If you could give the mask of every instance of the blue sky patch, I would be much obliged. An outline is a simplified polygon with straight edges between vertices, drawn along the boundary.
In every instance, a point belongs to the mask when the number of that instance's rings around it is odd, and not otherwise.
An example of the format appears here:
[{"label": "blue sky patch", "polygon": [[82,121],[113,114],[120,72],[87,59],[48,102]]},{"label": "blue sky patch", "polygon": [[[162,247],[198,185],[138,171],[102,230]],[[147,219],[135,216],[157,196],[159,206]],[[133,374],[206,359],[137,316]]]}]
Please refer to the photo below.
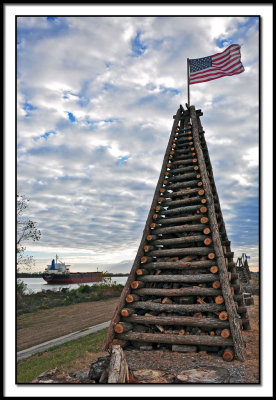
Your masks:
[{"label": "blue sky patch", "polygon": [[73,113],[69,112],[67,112],[69,119],[71,122],[75,122],[76,120],[75,115],[74,117]]},{"label": "blue sky patch", "polygon": [[42,138],[48,139],[49,136],[54,135],[57,133],[54,131],[48,131],[50,132],[46,132],[42,135],[39,136]]},{"label": "blue sky patch", "polygon": [[160,88],[162,91],[162,93],[166,93],[174,95],[180,94],[180,91],[178,89],[172,88],[168,88],[161,86]]},{"label": "blue sky patch", "polygon": [[229,38],[225,39],[225,38],[221,39],[217,39],[216,41],[216,45],[221,48],[225,48],[231,45],[232,43],[233,45],[233,39]]},{"label": "blue sky patch", "polygon": [[129,156],[123,156],[119,158],[117,162],[117,164],[121,164],[126,163],[126,162],[129,158]]},{"label": "blue sky patch", "polygon": [[34,106],[30,103],[26,102],[25,104],[24,102],[23,108],[25,111],[29,111],[37,109],[38,108]]},{"label": "blue sky patch", "polygon": [[135,37],[131,42],[131,46],[132,52],[131,56],[135,57],[139,57],[140,56],[144,53],[147,48],[147,46],[146,45],[142,43],[141,38],[141,31],[138,31]]},{"label": "blue sky patch", "polygon": [[37,107],[33,106],[31,103],[25,102],[23,106],[23,108],[26,112],[25,117],[27,117],[31,116],[32,113],[30,112],[37,109]]}]

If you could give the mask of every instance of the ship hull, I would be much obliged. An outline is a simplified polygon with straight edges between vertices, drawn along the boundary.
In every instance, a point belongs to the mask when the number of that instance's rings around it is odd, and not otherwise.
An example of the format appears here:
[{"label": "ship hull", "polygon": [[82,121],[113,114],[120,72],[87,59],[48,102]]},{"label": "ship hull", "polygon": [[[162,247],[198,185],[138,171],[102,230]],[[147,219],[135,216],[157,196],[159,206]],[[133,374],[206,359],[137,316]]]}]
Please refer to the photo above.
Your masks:
[{"label": "ship hull", "polygon": [[73,273],[61,275],[59,275],[47,273],[43,275],[43,278],[47,283],[52,284],[66,284],[79,283],[100,282],[102,281],[102,274],[100,273],[94,272],[96,273]]}]

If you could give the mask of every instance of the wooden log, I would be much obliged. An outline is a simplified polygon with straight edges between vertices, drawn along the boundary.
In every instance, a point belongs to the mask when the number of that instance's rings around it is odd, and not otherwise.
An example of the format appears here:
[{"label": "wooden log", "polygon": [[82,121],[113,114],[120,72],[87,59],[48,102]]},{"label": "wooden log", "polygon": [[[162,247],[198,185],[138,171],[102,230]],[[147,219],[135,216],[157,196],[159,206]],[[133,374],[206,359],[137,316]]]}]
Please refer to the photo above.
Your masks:
[{"label": "wooden log", "polygon": [[[198,195],[202,196],[202,194],[200,194],[200,192],[202,189],[195,188],[187,189],[189,188],[184,188],[178,191],[170,192],[169,192],[164,195],[164,199],[166,199],[166,201],[170,201],[168,199],[172,199],[174,198],[198,194]],[[172,200],[171,201],[175,201],[173,200]]]},{"label": "wooden log", "polygon": [[[181,261],[170,262],[166,261],[162,262],[151,262],[146,264],[146,266],[148,270],[153,269],[190,269],[192,270],[209,268],[213,263],[213,261],[211,260],[205,260],[199,261],[201,260],[188,262],[183,261],[179,260]],[[146,275],[148,274],[143,274]]]},{"label": "wooden log", "polygon": [[216,265],[212,265],[210,268],[210,272],[214,274],[216,274],[218,271],[218,267]]},{"label": "wooden log", "polygon": [[204,158],[200,143],[198,123],[196,115],[195,107],[191,105],[190,109],[193,126],[193,132],[194,142],[196,150],[203,183],[208,206],[208,215],[210,222],[210,226],[212,233],[213,244],[215,251],[219,269],[220,281],[222,284],[222,289],[225,300],[226,308],[228,312],[231,330],[233,338],[236,356],[241,361],[245,361],[245,348],[243,338],[242,338],[240,326],[238,321],[239,317],[235,307],[234,301],[232,296],[225,263],[216,216],[214,201]]},{"label": "wooden log", "polygon": [[216,296],[215,300],[216,304],[222,304],[223,301],[224,303],[223,297],[218,295],[222,291],[218,289],[198,287],[185,287],[183,288],[176,289],[150,288],[144,288],[135,290],[135,294],[136,293],[141,296],[146,295],[167,296],[171,297],[172,296],[197,296],[195,295],[202,296]]},{"label": "wooden log", "polygon": [[144,283],[141,281],[135,280],[137,281],[133,281],[130,286],[131,286],[132,289],[136,289],[144,287]]},{"label": "wooden log", "polygon": [[[160,215],[166,215],[164,216],[170,215],[174,215],[179,214],[188,213],[203,209],[203,207],[199,204],[200,205],[196,205],[181,207],[166,210],[162,210]],[[203,211],[200,212],[208,212],[205,206]],[[206,209],[206,211],[204,210]]]},{"label": "wooden log", "polygon": [[130,323],[126,322],[121,322],[117,323],[114,327],[114,331],[119,334],[120,334],[124,332],[130,331],[132,329],[132,325]]},{"label": "wooden log", "polygon": [[203,240],[205,241],[203,241],[206,246],[210,245],[212,243],[212,239],[208,237]]},{"label": "wooden log", "polygon": [[[156,257],[171,256],[192,255],[206,255],[213,254],[211,250],[211,249],[204,247],[192,247],[188,248],[169,249],[163,250],[155,250],[150,252],[148,256]],[[213,256],[212,259],[214,258]]]},{"label": "wooden log", "polygon": [[233,342],[231,338],[225,339],[220,337],[193,335],[188,336],[184,335],[176,335],[153,333],[128,332],[120,335],[123,339],[127,340],[136,341],[145,341],[153,343],[181,344],[201,345],[216,346],[232,346]]},{"label": "wooden log", "polygon": [[221,295],[215,297],[215,302],[216,304],[220,304],[224,303],[224,299],[223,296],[219,296]]},{"label": "wooden log", "polygon": [[169,176],[176,174],[180,174],[192,171],[195,171],[195,166],[193,165],[189,166],[188,166],[181,168],[173,169],[169,171],[167,171],[169,174]]},{"label": "wooden log", "polygon": [[221,331],[221,335],[223,338],[227,338],[230,337],[231,333],[230,333],[229,329],[224,329]]},{"label": "wooden log", "polygon": [[219,316],[218,316],[221,321],[226,321],[228,319],[228,315],[226,311],[223,311],[219,313]]},{"label": "wooden log", "polygon": [[184,181],[194,178],[197,178],[197,173],[195,172],[191,172],[189,173],[181,174],[174,176],[170,176],[170,178],[168,180],[169,183],[173,182],[177,182]]},{"label": "wooden log", "polygon": [[[136,275],[140,277],[141,276],[146,275],[148,274],[148,270],[147,269],[139,268],[136,270]],[[147,262],[148,260],[147,256],[146,258],[145,256],[145,260],[144,262]],[[143,262],[142,260],[140,261]]]},{"label": "wooden log", "polygon": [[206,328],[229,328],[229,321],[222,321],[212,318],[202,318],[183,316],[161,316],[143,315],[145,316],[139,315],[132,315],[122,321],[130,322],[136,324],[145,324],[166,326],[170,325],[183,326],[199,327]]},{"label": "wooden log", "polygon": [[196,352],[197,350],[197,346],[185,345],[172,345],[172,351],[175,352],[185,353],[190,352]]},{"label": "wooden log", "polygon": [[146,252],[150,252],[148,251],[154,250],[155,247],[150,245],[144,245],[144,251]]},{"label": "wooden log", "polygon": [[153,229],[157,228],[157,224],[166,225],[177,224],[181,224],[186,222],[199,221],[202,223],[202,224],[207,222],[208,220],[208,218],[206,222],[203,222],[205,219],[202,221],[202,218],[205,218],[201,215],[191,215],[193,216],[181,217],[176,217],[172,218],[166,217],[168,218],[163,218],[159,217],[155,224],[150,227]]},{"label": "wooden log", "polygon": [[177,167],[177,165],[193,165],[193,158],[190,157],[186,159],[182,156],[181,159],[178,160],[174,160],[171,164],[167,164],[167,167],[172,169]]},{"label": "wooden log", "polygon": [[193,181],[181,182],[177,183],[168,185],[166,188],[166,190],[172,190],[181,188],[192,187],[198,186],[198,181],[196,180],[191,180]]},{"label": "wooden log", "polygon": [[208,253],[208,258],[212,260],[215,258],[215,253],[211,252],[212,253]]},{"label": "wooden log", "polygon": [[204,224],[193,224],[195,225],[189,224],[185,224],[187,225],[174,226],[161,228],[157,228],[153,230],[154,235],[151,235],[154,237],[149,240],[153,240],[158,239],[158,236],[156,235],[163,234],[177,233],[190,232],[204,232],[204,229],[206,229]]},{"label": "wooden log", "polygon": [[133,303],[135,301],[139,301],[140,297],[136,294],[128,294],[125,299],[126,302],[129,303]]},{"label": "wooden log", "polygon": [[152,243],[154,246],[161,245],[171,245],[185,243],[190,243],[205,242],[206,239],[204,235],[195,235],[193,236],[188,236],[179,238],[165,239],[158,239],[153,241]]},{"label": "wooden log", "polygon": [[146,282],[192,282],[215,282],[217,278],[217,277],[212,274],[208,274],[186,275],[169,275],[165,274],[167,275],[146,275],[139,278],[139,281]]},{"label": "wooden log", "polygon": [[134,309],[130,308],[122,308],[120,314],[121,312],[121,316],[124,317],[128,317],[132,315],[135,311]]},{"label": "wooden log", "polygon": [[234,358],[234,352],[232,348],[226,348],[224,351],[222,356],[223,360],[229,362],[233,360]]},{"label": "wooden log", "polygon": [[[220,282],[216,280],[216,282],[215,280],[212,284],[212,287],[215,289],[219,289],[221,286]],[[217,278],[215,277],[214,277],[215,279]]]},{"label": "wooden log", "polygon": [[199,203],[202,201],[201,197],[197,196],[193,196],[195,197],[186,198],[178,200],[168,200],[163,202],[162,205],[164,207],[168,207],[173,208],[171,207],[176,207],[187,204],[192,203]]},{"label": "wooden log", "polygon": [[184,146],[181,148],[179,148],[179,145],[177,149],[175,149],[175,154],[180,158],[184,157],[183,156],[183,155],[190,154],[191,152],[190,148],[188,146]]},{"label": "wooden log", "polygon": [[[150,302],[138,301],[132,303],[132,307],[136,309],[148,310],[162,312],[178,312],[182,313],[191,312],[221,312],[225,310],[225,305],[219,305],[214,303],[210,304],[173,304],[161,304]],[[226,315],[227,317],[227,312]]]},{"label": "wooden log", "polygon": [[127,383],[129,380],[129,374],[128,367],[125,356],[121,347],[117,345],[116,346],[112,346],[111,351],[111,357],[109,366],[108,371],[108,383]]}]

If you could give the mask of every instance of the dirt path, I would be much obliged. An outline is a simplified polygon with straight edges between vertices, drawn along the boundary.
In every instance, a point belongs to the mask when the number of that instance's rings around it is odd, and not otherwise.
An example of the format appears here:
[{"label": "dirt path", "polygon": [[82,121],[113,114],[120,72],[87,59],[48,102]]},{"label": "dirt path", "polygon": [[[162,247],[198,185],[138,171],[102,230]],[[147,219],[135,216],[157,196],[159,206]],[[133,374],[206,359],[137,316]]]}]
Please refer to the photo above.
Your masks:
[{"label": "dirt path", "polygon": [[25,314],[19,317],[17,323],[17,351],[20,351],[55,338],[95,325],[102,323],[111,319],[118,301],[118,297],[101,301],[81,303],[63,307],[58,307],[47,310],[43,310],[33,313]]}]

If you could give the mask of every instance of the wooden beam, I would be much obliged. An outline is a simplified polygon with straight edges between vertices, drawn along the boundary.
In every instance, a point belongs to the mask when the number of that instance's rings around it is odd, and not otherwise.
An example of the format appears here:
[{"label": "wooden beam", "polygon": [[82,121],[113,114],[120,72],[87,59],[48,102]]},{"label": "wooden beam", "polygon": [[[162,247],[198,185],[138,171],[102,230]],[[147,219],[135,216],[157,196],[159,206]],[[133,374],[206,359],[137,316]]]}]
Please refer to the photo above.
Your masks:
[{"label": "wooden beam", "polygon": [[206,167],[203,153],[201,147],[199,135],[199,130],[196,112],[194,106],[190,106],[190,110],[191,114],[194,143],[197,155],[198,163],[202,180],[208,207],[208,214],[209,222],[212,233],[213,245],[216,256],[216,260],[219,270],[219,275],[226,307],[229,319],[231,332],[233,339],[236,357],[241,361],[245,361],[245,347],[241,332],[239,320],[239,316],[236,309],[229,282],[228,276],[228,272],[226,267],[223,249],[221,243],[218,225],[217,223],[214,202],[212,191]]},{"label": "wooden beam", "polygon": [[233,345],[233,340],[230,338],[224,338],[217,336],[211,336],[189,335],[190,336],[182,335],[177,335],[152,333],[132,332],[128,332],[126,333],[120,334],[120,338],[127,340],[134,341],[141,341],[153,343],[181,344],[203,345],[214,346],[220,346],[224,347]]}]

